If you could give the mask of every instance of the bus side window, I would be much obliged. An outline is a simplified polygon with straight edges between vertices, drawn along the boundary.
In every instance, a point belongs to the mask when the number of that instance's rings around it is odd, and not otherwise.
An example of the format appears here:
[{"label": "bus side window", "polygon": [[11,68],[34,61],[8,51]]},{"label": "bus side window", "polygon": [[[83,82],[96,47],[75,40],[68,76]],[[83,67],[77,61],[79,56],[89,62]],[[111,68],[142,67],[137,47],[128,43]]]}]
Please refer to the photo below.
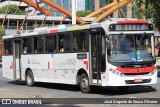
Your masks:
[{"label": "bus side window", "polygon": [[78,34],[77,33],[73,33],[73,51],[78,51]]},{"label": "bus side window", "polygon": [[8,55],[12,55],[13,53],[12,48],[13,50],[12,45],[12,41],[10,40],[5,40],[5,44],[4,42],[5,46],[5,54]]},{"label": "bus side window", "polygon": [[86,42],[87,40],[86,36],[86,32],[80,32],[80,35],[78,37],[78,47],[79,51],[87,51],[87,46]]},{"label": "bus side window", "polygon": [[71,35],[72,37],[71,33],[66,33],[64,37],[64,44],[63,42],[64,46],[64,51],[67,52],[71,52],[72,51],[71,48]]},{"label": "bus side window", "polygon": [[34,53],[37,53],[37,37],[34,37]]},{"label": "bus side window", "polygon": [[37,37],[37,51],[40,53],[45,52],[46,38],[47,37],[42,36],[41,37]]},{"label": "bus side window", "polygon": [[73,39],[72,44],[73,42],[72,46],[73,44],[72,48],[73,46],[73,51],[77,52],[80,51],[87,51],[87,41],[86,32],[76,32],[78,33],[73,33]]},{"label": "bus side window", "polygon": [[47,42],[46,40],[47,44],[46,42],[47,47],[45,48],[47,48],[47,52],[57,52],[56,47],[56,35],[50,35],[52,36],[47,36]]},{"label": "bus side window", "polygon": [[32,53],[32,38],[24,38],[23,41],[23,53]]},{"label": "bus side window", "polygon": [[60,35],[59,36],[59,52],[64,52],[64,34]]}]

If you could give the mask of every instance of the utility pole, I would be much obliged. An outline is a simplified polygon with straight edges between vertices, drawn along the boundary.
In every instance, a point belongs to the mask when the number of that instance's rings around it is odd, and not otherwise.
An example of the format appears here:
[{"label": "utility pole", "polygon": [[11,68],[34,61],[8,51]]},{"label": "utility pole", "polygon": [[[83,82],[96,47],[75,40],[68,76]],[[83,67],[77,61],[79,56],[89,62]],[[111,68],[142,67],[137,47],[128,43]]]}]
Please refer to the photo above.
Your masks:
[{"label": "utility pole", "polygon": [[72,24],[76,24],[76,0],[72,0]]}]

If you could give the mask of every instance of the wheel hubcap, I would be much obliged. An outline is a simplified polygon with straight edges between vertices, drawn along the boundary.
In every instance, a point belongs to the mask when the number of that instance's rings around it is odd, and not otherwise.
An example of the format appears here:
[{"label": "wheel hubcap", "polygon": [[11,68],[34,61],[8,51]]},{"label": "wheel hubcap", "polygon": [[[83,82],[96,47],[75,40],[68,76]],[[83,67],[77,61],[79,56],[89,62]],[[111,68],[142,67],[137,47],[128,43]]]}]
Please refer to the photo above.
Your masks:
[{"label": "wheel hubcap", "polygon": [[32,80],[31,75],[28,75],[27,78],[28,83],[31,84]]},{"label": "wheel hubcap", "polygon": [[85,78],[84,77],[81,81],[81,85],[83,89],[86,89],[88,86],[88,80]]}]

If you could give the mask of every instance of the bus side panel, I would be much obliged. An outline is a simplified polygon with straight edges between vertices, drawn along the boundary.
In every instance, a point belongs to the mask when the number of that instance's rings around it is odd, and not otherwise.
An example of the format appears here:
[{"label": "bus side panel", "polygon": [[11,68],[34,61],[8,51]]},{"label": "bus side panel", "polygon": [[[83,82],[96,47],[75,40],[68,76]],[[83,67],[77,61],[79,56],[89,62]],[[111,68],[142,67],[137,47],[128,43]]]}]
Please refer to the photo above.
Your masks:
[{"label": "bus side panel", "polygon": [[55,82],[58,83],[72,84],[76,84],[76,79],[77,73],[79,69],[83,69],[86,70],[86,66],[88,70],[89,66],[88,68],[88,63],[84,63],[85,61],[88,62],[88,59],[77,59],[77,53],[62,53],[60,54],[55,54],[54,60],[55,72]]},{"label": "bus side panel", "polygon": [[54,58],[52,54],[37,54],[33,55],[33,54],[31,55],[22,55],[22,76],[24,80],[25,78],[25,72],[27,68],[30,68],[32,70],[34,77],[35,82],[49,82],[54,83],[54,67],[53,58]]},{"label": "bus side panel", "polygon": [[2,67],[3,71],[2,74],[3,72],[3,77],[13,80],[14,80],[14,76],[13,67],[13,56],[3,56],[3,63],[2,61],[3,65],[3,67],[2,65],[3,69]]},{"label": "bus side panel", "polygon": [[75,69],[76,61],[75,57],[76,59],[76,54],[70,53],[62,53],[58,54],[55,54],[54,58],[55,74],[55,83],[62,83],[71,84],[75,84],[76,82],[76,73]]}]

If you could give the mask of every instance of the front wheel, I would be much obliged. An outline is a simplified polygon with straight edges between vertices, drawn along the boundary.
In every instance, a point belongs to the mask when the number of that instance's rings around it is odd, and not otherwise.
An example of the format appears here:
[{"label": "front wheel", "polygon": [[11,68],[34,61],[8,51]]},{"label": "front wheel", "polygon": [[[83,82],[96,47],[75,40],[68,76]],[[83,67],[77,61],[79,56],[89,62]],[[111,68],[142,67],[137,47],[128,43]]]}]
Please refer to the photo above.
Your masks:
[{"label": "front wheel", "polygon": [[34,86],[35,82],[34,83],[34,78],[33,74],[31,70],[29,70],[26,75],[26,80],[27,86],[32,87],[30,86]]},{"label": "front wheel", "polygon": [[91,90],[91,86],[89,85],[89,81],[88,77],[84,72],[81,76],[80,83],[80,88],[83,93],[89,93]]}]

